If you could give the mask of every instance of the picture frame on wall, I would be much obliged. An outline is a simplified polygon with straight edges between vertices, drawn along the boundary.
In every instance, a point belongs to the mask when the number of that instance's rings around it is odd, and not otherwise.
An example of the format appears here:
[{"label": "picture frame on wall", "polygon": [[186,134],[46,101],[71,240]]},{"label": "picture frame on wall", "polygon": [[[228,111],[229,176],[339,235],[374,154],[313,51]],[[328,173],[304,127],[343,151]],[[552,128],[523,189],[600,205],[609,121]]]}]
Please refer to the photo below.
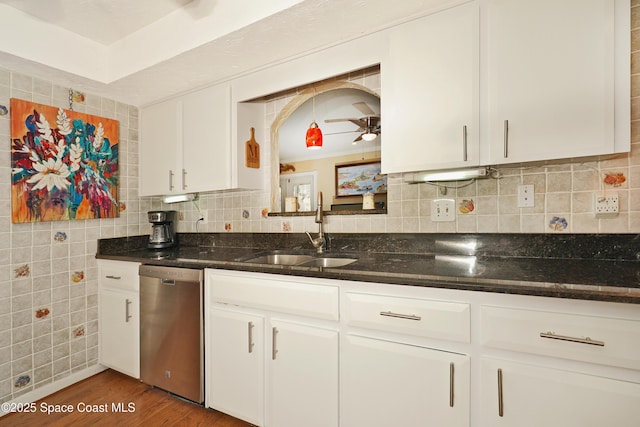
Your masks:
[{"label": "picture frame on wall", "polygon": [[381,173],[381,159],[375,159],[369,160],[336,164],[335,169],[336,197],[341,197],[360,196],[367,193],[379,194],[383,194],[387,193],[387,176]]},{"label": "picture frame on wall", "polygon": [[119,124],[117,120],[19,99],[10,98],[11,122],[11,166],[12,170],[11,193],[12,223],[117,218],[120,212],[118,200],[119,174],[118,162],[119,156]]}]

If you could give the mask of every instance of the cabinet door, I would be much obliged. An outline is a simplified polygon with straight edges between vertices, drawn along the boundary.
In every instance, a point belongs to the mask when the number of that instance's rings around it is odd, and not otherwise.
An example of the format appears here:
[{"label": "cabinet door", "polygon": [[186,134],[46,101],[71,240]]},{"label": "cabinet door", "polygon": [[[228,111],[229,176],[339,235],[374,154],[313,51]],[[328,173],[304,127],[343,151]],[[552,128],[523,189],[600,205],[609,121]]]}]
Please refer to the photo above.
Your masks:
[{"label": "cabinet door", "polygon": [[108,290],[101,290],[99,294],[100,353],[100,363],[121,372],[136,378],[140,378],[139,362],[140,358],[139,347],[139,300],[137,295],[133,293]]},{"label": "cabinet door", "polygon": [[456,427],[469,425],[470,364],[468,356],[410,345],[357,336],[347,336],[342,354],[341,377],[341,427],[408,426],[426,425]]},{"label": "cabinet door", "polygon": [[479,159],[479,103],[478,96],[479,67],[478,63],[479,37],[478,6],[475,1],[403,25],[391,33],[389,59],[382,64],[382,162],[383,173],[426,170],[478,165]]},{"label": "cabinet door", "polygon": [[182,100],[183,150],[183,163],[181,171],[181,192],[189,192],[210,191],[231,188],[231,166],[230,149],[231,145],[230,88],[229,84],[224,84],[203,89],[184,96]]},{"label": "cabinet door", "polygon": [[140,168],[140,185],[139,190],[140,196],[160,195],[180,192],[180,165],[182,161],[180,147],[182,137],[180,112],[181,106],[180,101],[175,99],[146,107],[141,111],[140,124],[140,142],[139,146]]},{"label": "cabinet door", "polygon": [[516,363],[502,360],[484,359],[482,363],[482,405],[482,427],[498,427],[502,426],[517,427],[563,426],[598,427],[626,427],[637,425],[640,418],[640,384],[547,368]]},{"label": "cabinet door", "polygon": [[260,316],[211,307],[209,314],[210,322],[204,327],[209,339],[206,354],[206,362],[207,406],[226,413],[256,425],[263,425],[264,409],[264,319]]},{"label": "cabinet door", "polygon": [[487,139],[490,151],[490,163],[495,164],[586,156],[614,152],[614,0],[489,0],[487,12],[486,41],[487,62],[482,81],[486,84],[486,91],[483,95],[487,106]]},{"label": "cabinet door", "polygon": [[267,425],[279,427],[327,427],[338,426],[338,331],[331,330],[280,320],[273,320],[270,325],[271,343],[271,352],[268,357]]}]

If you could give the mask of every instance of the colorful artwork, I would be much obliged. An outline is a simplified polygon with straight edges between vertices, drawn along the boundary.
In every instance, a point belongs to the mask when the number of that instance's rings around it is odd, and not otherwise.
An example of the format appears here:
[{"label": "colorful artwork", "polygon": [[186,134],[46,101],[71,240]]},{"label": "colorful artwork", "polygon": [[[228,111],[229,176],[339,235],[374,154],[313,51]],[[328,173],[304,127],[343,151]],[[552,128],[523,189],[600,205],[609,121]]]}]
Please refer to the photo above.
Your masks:
[{"label": "colorful artwork", "polygon": [[387,176],[381,173],[381,163],[378,159],[377,161],[370,161],[335,165],[336,181],[336,197],[362,195],[366,193],[374,193],[378,194],[387,192]]},{"label": "colorful artwork", "polygon": [[118,176],[118,121],[64,109],[12,98],[11,103],[12,217],[13,223],[65,220],[111,218],[119,216],[117,198]]}]

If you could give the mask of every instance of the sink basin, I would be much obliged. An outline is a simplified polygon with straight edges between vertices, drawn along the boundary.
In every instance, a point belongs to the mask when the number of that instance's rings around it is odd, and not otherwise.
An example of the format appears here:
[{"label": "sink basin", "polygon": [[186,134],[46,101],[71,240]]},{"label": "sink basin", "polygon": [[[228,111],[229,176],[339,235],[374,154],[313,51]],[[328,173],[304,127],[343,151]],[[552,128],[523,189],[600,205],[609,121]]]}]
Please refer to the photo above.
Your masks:
[{"label": "sink basin", "polygon": [[313,258],[309,260],[296,265],[307,267],[317,267],[332,268],[341,267],[352,263],[357,260],[354,258],[346,258],[324,257],[319,257],[317,258]]},{"label": "sink basin", "polygon": [[312,267],[334,268],[343,266],[356,262],[357,258],[322,256],[317,256],[306,254],[267,253],[253,257],[242,261],[248,263],[275,265],[291,266]]},{"label": "sink basin", "polygon": [[309,260],[313,260],[313,257],[308,255],[277,254],[270,254],[268,255],[264,255],[249,259],[244,262],[251,263],[264,264],[277,265],[298,265]]}]

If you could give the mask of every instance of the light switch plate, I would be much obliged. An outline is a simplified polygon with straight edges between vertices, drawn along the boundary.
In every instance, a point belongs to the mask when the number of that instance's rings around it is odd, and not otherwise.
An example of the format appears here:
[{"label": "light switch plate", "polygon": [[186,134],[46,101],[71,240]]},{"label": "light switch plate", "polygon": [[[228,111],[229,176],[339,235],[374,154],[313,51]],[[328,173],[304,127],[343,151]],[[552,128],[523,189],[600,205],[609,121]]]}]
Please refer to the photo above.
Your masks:
[{"label": "light switch plate", "polygon": [[431,220],[434,222],[440,222],[455,221],[455,199],[436,199],[431,201]]},{"label": "light switch plate", "polygon": [[534,191],[534,185],[519,185],[517,190],[518,192],[517,206],[520,208],[533,207],[535,202]]}]

